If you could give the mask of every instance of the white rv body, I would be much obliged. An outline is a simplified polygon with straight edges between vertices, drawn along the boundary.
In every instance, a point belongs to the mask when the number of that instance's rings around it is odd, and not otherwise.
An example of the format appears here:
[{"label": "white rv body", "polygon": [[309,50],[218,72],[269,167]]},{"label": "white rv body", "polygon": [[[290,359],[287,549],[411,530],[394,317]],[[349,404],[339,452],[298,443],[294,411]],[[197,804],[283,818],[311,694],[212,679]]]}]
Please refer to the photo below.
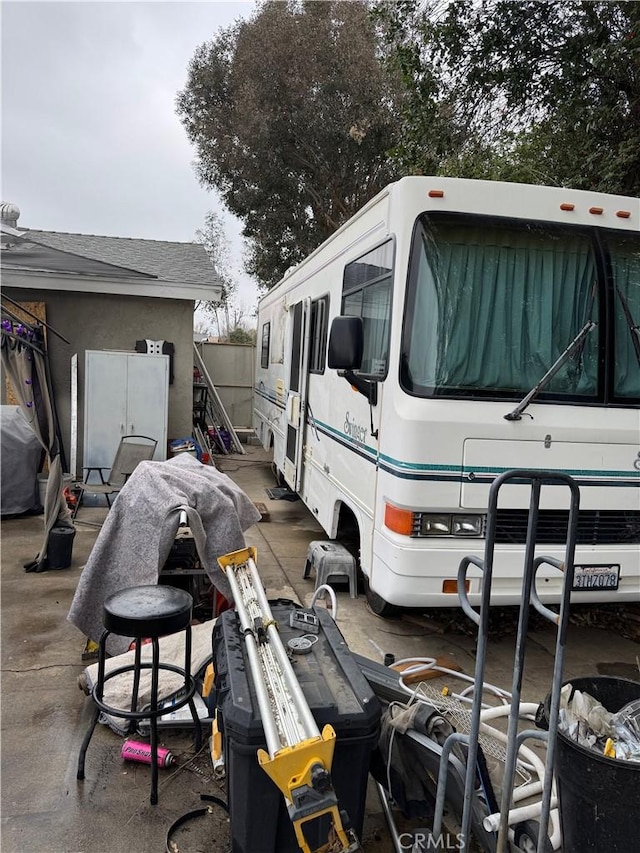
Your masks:
[{"label": "white rv body", "polygon": [[[572,602],[640,601],[640,364],[627,354],[638,332],[618,319],[618,347],[625,347],[625,398],[611,402],[616,380],[598,373],[597,390],[587,401],[539,392],[518,419],[505,419],[536,382],[529,381],[509,394],[435,394],[407,384],[408,322],[427,363],[430,337],[438,336],[431,310],[424,313],[424,341],[420,341],[416,289],[418,229],[427,234],[432,219],[444,234],[451,216],[499,229],[502,221],[517,230],[558,227],[566,244],[574,232],[596,244],[605,231],[617,247],[639,239],[640,202],[636,199],[556,188],[443,178],[410,177],[388,186],[260,300],[254,405],[256,431],[265,448],[273,447],[275,465],[333,539],[345,509],[353,515],[359,532],[360,566],[371,590],[390,606],[421,607],[458,605],[458,594],[450,591],[463,556],[484,553],[483,531],[490,483],[510,468],[556,471],[571,475],[580,486],[580,511],[594,529],[579,536],[575,560],[586,588],[573,591]],[[368,364],[378,396],[374,405],[326,362],[326,342],[320,340],[322,312],[326,311],[327,328],[342,313],[347,284],[346,266],[368,256],[361,269],[374,269],[381,254],[392,258],[388,351]],[[497,542],[493,567],[492,602],[512,605],[520,601],[524,553],[522,527],[530,501],[528,487],[508,484],[501,499],[517,530]],[[640,323],[640,246],[638,241],[625,283],[625,306]],[[568,510],[568,489],[544,486],[541,505],[551,523]],[[543,601],[558,601],[561,583],[560,573],[550,567],[539,572],[538,588]],[[550,533],[536,552],[562,559],[566,537]],[[606,313],[601,305],[593,340],[602,373]],[[383,310],[364,290],[368,316],[374,327]],[[397,510],[399,519],[414,518],[414,529],[401,531],[389,520]],[[472,571],[471,602],[478,602],[482,573]],[[527,329],[528,307],[522,304],[523,334],[537,333]],[[604,292],[592,284],[591,309]],[[440,522],[462,533],[437,534]],[[429,241],[425,235],[420,243],[429,254]],[[571,342],[573,331],[558,352]]]}]

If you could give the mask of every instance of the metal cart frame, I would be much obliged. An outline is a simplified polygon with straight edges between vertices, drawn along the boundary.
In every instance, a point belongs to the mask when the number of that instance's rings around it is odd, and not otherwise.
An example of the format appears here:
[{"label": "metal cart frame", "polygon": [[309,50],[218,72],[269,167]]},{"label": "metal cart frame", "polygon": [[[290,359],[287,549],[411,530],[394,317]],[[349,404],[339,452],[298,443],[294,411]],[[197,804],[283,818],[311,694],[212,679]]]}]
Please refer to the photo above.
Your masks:
[{"label": "metal cart frame", "polygon": [[[470,849],[472,828],[477,841],[490,853],[506,853],[509,849],[509,821],[514,802],[514,784],[518,753],[526,740],[534,739],[546,742],[546,758],[540,808],[537,853],[543,853],[549,842],[548,830],[551,807],[559,706],[569,614],[570,595],[573,586],[575,549],[580,498],[578,486],[571,476],[557,472],[518,469],[505,472],[494,480],[490,487],[484,557],[466,556],[459,566],[457,583],[462,609],[478,628],[476,662],[473,684],[470,733],[453,732],[441,746],[415,733],[407,733],[425,748],[425,755],[431,769],[437,767],[437,785],[433,825],[426,849],[438,849],[442,835],[445,803],[452,798],[462,812],[459,848],[463,853]],[[499,492],[505,484],[529,485],[531,489],[515,652],[501,799],[498,813],[489,816],[486,804],[475,790],[478,767],[478,742],[482,727],[484,675],[489,628],[489,615]],[[526,641],[530,606],[557,627],[554,666],[550,695],[548,731],[528,729],[518,732]],[[569,489],[569,514],[564,559],[534,555],[542,486],[563,487]],[[543,564],[551,566],[563,574],[560,609],[556,612],[543,605],[536,589],[536,574]],[[481,607],[477,611],[471,606],[467,592],[467,573],[471,565],[482,571]],[[384,813],[391,826],[393,822],[385,789],[378,783]],[[457,743],[467,750],[466,765],[460,762],[453,751]],[[487,825],[487,817],[492,828],[498,822],[497,833]]]},{"label": "metal cart frame", "polygon": [[[497,477],[490,487],[484,560],[468,555],[460,564],[458,575],[458,590],[463,611],[478,627],[477,649],[471,731],[468,736],[454,733],[444,745],[437,792],[433,832],[436,838],[441,831],[445,797],[448,756],[454,743],[460,741],[468,745],[462,825],[462,851],[468,850],[469,845],[480,725],[481,699],[488,634],[488,622],[496,532],[496,520],[499,491],[505,483],[531,484],[531,492],[524,560],[524,569],[514,662],[511,709],[507,738],[507,753],[500,808],[500,820],[496,849],[497,853],[506,853],[508,837],[508,814],[511,806],[517,752],[524,740],[531,738],[544,740],[547,746],[546,767],[539,823],[540,827],[537,851],[542,853],[547,835],[557,734],[557,725],[569,612],[570,595],[573,584],[575,550],[580,497],[578,487],[571,476],[556,472],[540,472],[528,470],[511,470]],[[557,626],[555,657],[550,698],[549,731],[526,730],[518,734],[517,730],[530,604],[544,617]],[[570,491],[570,507],[564,561],[547,556],[534,556],[542,484],[568,487]],[[542,564],[552,565],[564,574],[559,614],[552,611],[541,602],[535,586],[536,573]],[[483,572],[482,597],[479,613],[471,607],[466,590],[467,571],[472,564]]]}]

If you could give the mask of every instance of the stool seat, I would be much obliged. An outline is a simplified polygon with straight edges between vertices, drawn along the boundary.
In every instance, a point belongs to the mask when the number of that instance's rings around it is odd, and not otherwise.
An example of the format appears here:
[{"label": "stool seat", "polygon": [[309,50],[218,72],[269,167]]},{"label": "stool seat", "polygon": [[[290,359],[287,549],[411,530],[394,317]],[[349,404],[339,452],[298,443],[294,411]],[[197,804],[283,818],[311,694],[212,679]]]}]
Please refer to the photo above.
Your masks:
[{"label": "stool seat", "polygon": [[119,590],[104,601],[103,623],[106,630],[121,636],[146,637],[162,637],[185,629],[191,621],[192,609],[192,597],[184,590],[166,585],[148,585]]},{"label": "stool seat", "polygon": [[[343,577],[348,578],[350,597],[357,598],[357,568],[355,558],[343,545],[337,542],[320,540],[311,542],[308,547],[307,557],[303,574],[303,578],[308,578],[312,567],[315,571],[316,580],[315,588],[328,584],[329,578]],[[324,598],[324,590],[318,596]]]}]

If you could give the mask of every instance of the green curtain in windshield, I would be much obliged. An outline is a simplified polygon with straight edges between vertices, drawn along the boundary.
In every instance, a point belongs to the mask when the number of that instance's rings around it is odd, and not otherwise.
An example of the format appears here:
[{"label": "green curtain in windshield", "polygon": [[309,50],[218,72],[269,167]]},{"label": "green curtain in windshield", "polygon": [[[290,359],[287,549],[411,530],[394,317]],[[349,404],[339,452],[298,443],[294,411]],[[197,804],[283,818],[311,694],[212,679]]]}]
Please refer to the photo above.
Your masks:
[{"label": "green curtain in windshield", "polygon": [[[438,223],[423,230],[407,363],[413,385],[455,389],[490,389],[525,392],[535,385],[571,342],[589,318],[598,321],[595,293],[595,267],[589,240],[581,235],[494,225],[465,227],[458,224]],[[581,352],[567,362],[545,390],[565,394],[595,395],[597,372],[597,329],[589,335]]]},{"label": "green curtain in windshield", "polygon": [[615,343],[614,373],[615,379],[615,395],[623,397],[634,397],[640,395],[640,249],[636,238],[634,242],[624,239],[616,240],[610,239],[609,244],[615,292],[614,301]]}]

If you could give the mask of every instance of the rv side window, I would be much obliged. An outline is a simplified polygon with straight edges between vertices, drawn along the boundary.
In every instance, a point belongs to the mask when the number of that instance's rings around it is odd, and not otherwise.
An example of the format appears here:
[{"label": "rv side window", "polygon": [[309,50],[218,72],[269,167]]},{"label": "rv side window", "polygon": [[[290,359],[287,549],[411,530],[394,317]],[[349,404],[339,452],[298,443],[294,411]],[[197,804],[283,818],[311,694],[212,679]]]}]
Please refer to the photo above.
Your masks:
[{"label": "rv side window", "polygon": [[329,297],[325,296],[312,302],[311,307],[310,347],[309,370],[312,373],[324,373],[325,367],[327,343],[328,319]]},{"label": "rv side window", "polygon": [[385,378],[388,367],[388,354],[393,268],[393,242],[389,240],[345,267],[343,282],[343,294],[342,315],[361,317],[363,322],[364,344],[363,360],[358,374],[376,379]]},{"label": "rv side window", "polygon": [[269,365],[269,356],[270,334],[270,322],[268,322],[263,325],[262,329],[261,352],[261,367],[266,369]]}]

